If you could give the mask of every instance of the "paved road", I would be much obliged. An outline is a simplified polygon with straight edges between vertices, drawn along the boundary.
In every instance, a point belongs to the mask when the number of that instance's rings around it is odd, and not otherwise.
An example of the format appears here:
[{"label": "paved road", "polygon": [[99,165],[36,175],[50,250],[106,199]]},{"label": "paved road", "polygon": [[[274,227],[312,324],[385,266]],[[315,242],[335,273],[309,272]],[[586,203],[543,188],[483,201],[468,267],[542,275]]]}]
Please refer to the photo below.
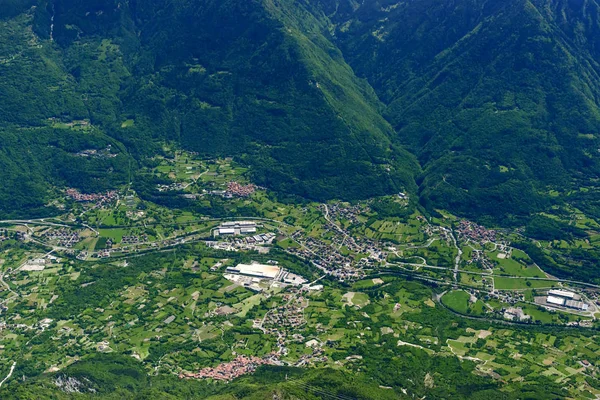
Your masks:
[{"label": "paved road", "polygon": [[4,274],[0,274],[0,283],[7,288],[7,290],[14,296],[7,298],[1,302],[0,303],[1,304],[5,303],[14,298],[19,296],[18,293],[14,292],[10,287],[4,280]]},{"label": "paved road", "polygon": [[8,374],[0,383],[0,387],[11,377],[13,373],[17,363],[16,364],[16,360],[12,365]]},{"label": "paved road", "polygon": [[482,272],[478,272],[446,267],[435,266],[423,264],[411,263],[397,262],[395,263],[388,263],[389,266],[395,266],[393,265],[404,266],[410,266],[420,268],[436,269],[441,270],[445,270],[462,273],[482,276],[494,278],[495,277],[510,279],[522,279],[533,280],[552,281],[560,283],[567,283],[590,287],[596,289],[600,289],[600,285],[597,285],[586,282],[554,278],[542,277],[530,277],[518,276],[502,275],[498,275]]},{"label": "paved road", "polygon": [[334,226],[336,229],[346,237],[350,236],[340,227],[329,218],[329,210],[327,204],[324,204],[325,211],[324,216],[327,222]]},{"label": "paved road", "polygon": [[451,230],[450,233],[449,233],[455,247],[458,251],[458,253],[454,261],[454,270],[453,277],[455,282],[457,282],[458,278],[459,266],[462,254],[463,253],[461,249],[458,245],[456,238],[453,232]]}]

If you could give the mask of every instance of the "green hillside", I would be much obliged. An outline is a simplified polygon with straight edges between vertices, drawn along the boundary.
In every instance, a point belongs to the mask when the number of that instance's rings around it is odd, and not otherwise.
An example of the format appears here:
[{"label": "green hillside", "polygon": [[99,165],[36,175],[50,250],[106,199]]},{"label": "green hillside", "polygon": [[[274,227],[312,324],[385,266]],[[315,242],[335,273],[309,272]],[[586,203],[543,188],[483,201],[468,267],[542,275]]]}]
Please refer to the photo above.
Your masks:
[{"label": "green hillside", "polygon": [[225,400],[562,399],[600,400],[600,0],[0,0],[0,400],[193,399]]},{"label": "green hillside", "polygon": [[336,25],[335,36],[346,58],[357,74],[368,79],[387,106],[385,115],[395,128],[400,138],[420,159],[424,172],[420,180],[422,201],[429,206],[454,210],[475,217],[489,215],[495,218],[509,214],[524,215],[548,206],[547,190],[556,189],[563,193],[574,187],[587,186],[600,170],[598,151],[599,144],[600,112],[598,97],[600,85],[598,6],[597,2],[575,2],[548,0],[492,2],[476,1],[443,2],[430,0],[404,2],[388,1],[368,1],[358,5],[353,2],[324,0],[316,2]]},{"label": "green hillside", "polygon": [[[47,126],[49,117],[66,123],[88,118],[91,126],[117,140],[138,160],[157,152],[163,140],[175,141],[201,154],[236,156],[254,168],[256,181],[279,191],[315,199],[340,198],[358,199],[414,187],[413,175],[419,169],[413,156],[392,143],[394,136],[392,128],[380,114],[381,104],[367,82],[356,78],[339,51],[319,32],[326,27],[315,19],[305,20],[306,11],[290,2],[283,7],[270,2],[208,1],[150,1],[125,4],[69,0],[60,2],[41,1],[36,8],[15,7],[3,22],[0,72],[11,79],[3,80],[1,126],[14,133],[26,128]],[[34,158],[46,167],[24,173],[35,181],[42,170],[56,168]],[[9,158],[21,171],[33,163],[19,157]],[[46,187],[42,184],[35,192],[39,195],[34,202],[42,204]],[[77,185],[52,176],[47,183]],[[13,208],[8,202],[1,209]],[[26,135],[19,135],[28,144]]]},{"label": "green hillside", "polygon": [[[421,203],[430,210],[442,209],[484,221],[519,223],[526,216],[566,201],[596,215],[597,205],[570,192],[583,186],[597,193],[600,112],[598,96],[600,89],[598,6],[595,2],[576,3],[560,0],[489,2],[478,0],[443,2],[430,0],[396,1],[304,0],[223,1],[159,0],[137,2],[64,0],[4,1],[0,17],[0,71],[5,78],[0,84],[0,125],[7,138],[17,137],[21,147],[34,144],[24,131],[88,120],[93,131],[120,146],[128,168],[96,167],[95,174],[111,170],[111,176],[96,187],[94,178],[84,186],[59,173],[53,157],[18,152],[9,139],[0,147],[5,191],[27,199],[12,203],[2,196],[0,209],[8,216],[47,204],[49,188],[71,186],[90,191],[122,183],[125,175],[135,178],[137,166],[148,156],[157,154],[166,140],[205,155],[232,156],[252,167],[255,181],[279,192],[314,199],[361,199],[403,190],[419,192]],[[72,128],[62,134],[80,136]]]}]

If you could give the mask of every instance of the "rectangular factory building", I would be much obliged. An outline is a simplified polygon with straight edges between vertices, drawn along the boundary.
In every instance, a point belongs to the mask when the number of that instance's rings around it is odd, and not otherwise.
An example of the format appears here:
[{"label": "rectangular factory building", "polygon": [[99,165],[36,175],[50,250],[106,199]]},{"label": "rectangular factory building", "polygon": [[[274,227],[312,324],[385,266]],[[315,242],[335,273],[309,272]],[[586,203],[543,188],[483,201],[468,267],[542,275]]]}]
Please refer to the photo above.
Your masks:
[{"label": "rectangular factory building", "polygon": [[571,300],[567,300],[565,304],[566,306],[567,307],[580,310],[585,311],[588,309],[588,304],[583,303],[585,302]]},{"label": "rectangular factory building", "polygon": [[238,235],[255,234],[257,231],[256,223],[252,221],[232,221],[221,223],[217,230],[216,230],[214,234],[225,235]]},{"label": "rectangular factory building", "polygon": [[219,231],[219,235],[232,235],[236,233],[234,228],[226,228],[220,227],[218,231]]},{"label": "rectangular factory building", "polygon": [[575,293],[563,290],[552,289],[554,290],[549,290],[548,294],[552,296],[556,296],[570,299],[574,299],[575,297]]},{"label": "rectangular factory building", "polygon": [[239,264],[235,267],[228,267],[227,272],[250,276],[263,278],[270,279],[275,279],[278,275],[280,271],[279,267],[272,265],[266,265],[255,263],[250,264]]},{"label": "rectangular factory building", "polygon": [[563,306],[565,303],[565,299],[558,297],[552,296],[548,296],[546,301],[550,304]]}]

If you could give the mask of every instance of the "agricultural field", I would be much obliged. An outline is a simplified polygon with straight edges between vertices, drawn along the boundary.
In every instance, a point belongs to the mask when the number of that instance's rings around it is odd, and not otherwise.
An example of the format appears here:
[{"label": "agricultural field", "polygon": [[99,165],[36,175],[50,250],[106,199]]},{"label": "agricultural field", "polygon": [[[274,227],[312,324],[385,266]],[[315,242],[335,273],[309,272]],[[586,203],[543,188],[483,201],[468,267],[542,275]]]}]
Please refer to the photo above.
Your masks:
[{"label": "agricultural field", "polygon": [[483,315],[490,310],[486,309],[486,304],[481,300],[462,290],[454,290],[456,291],[451,291],[445,294],[440,298],[443,305],[456,312],[464,314],[479,316]]},{"label": "agricultural field", "polygon": [[488,254],[491,260],[497,265],[494,271],[495,274],[500,275],[506,275],[528,277],[544,278],[546,276],[540,268],[534,265],[525,263],[524,261],[530,261],[526,258],[526,254],[516,249],[510,257],[499,257],[499,253],[504,255],[504,253],[494,252]]},{"label": "agricultural field", "polygon": [[514,278],[498,277],[494,277],[494,287],[498,290],[522,290],[530,288],[551,288],[559,286],[556,281],[542,280],[533,280],[525,278]]}]

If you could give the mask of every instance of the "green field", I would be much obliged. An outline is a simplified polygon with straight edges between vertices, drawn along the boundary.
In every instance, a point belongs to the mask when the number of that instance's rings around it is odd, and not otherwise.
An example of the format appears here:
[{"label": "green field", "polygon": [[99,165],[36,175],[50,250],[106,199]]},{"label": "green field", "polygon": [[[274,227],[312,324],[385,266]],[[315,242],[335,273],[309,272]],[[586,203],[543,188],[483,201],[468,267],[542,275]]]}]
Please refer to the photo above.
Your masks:
[{"label": "green field", "polygon": [[460,290],[455,291],[451,291],[445,294],[444,295],[441,300],[444,305],[453,310],[460,313],[466,314],[469,308],[469,300],[470,296],[467,292]]},{"label": "green field", "polygon": [[101,237],[109,238],[116,242],[120,242],[122,241],[122,237],[127,235],[127,230],[125,229],[120,228],[116,228],[114,229],[101,229],[99,230]]},{"label": "green field", "polygon": [[546,288],[559,286],[556,281],[544,280],[531,280],[524,278],[516,278],[498,277],[494,277],[494,287],[499,290],[503,290],[537,288]]},{"label": "green field", "polygon": [[[498,258],[498,252],[493,252],[495,253],[490,254],[490,258],[494,261],[498,263],[498,267],[496,269],[496,274],[504,274],[513,276],[532,277],[538,277],[542,278],[546,275],[536,266],[532,265],[528,266],[518,261],[513,258]],[[523,252],[515,251],[515,256],[519,256],[524,257],[525,255]]]}]

